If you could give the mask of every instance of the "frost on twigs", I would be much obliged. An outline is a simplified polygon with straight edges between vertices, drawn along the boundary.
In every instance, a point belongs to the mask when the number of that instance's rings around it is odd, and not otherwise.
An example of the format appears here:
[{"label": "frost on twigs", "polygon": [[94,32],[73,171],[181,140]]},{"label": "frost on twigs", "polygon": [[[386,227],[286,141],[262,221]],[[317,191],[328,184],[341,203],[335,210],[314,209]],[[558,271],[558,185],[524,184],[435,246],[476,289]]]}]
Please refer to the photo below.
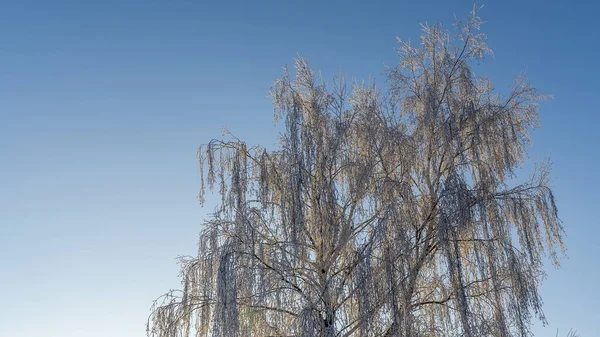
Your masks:
[{"label": "frost on twigs", "polygon": [[424,26],[420,46],[399,43],[400,65],[388,71],[388,90],[380,90],[373,84],[356,85],[348,90],[344,78],[336,78],[332,90],[319,80],[303,58],[297,59],[293,76],[287,70],[271,89],[276,119],[286,124],[276,151],[250,146],[230,135],[224,140],[214,140],[200,148],[201,195],[210,189],[221,195],[221,206],[201,231],[198,256],[182,259],[182,291],[170,291],[156,302],[148,323],[148,336],[320,336],[325,337],[374,336],[528,336],[532,318],[545,321],[537,286],[544,275],[542,261],[547,254],[555,264],[564,250],[561,224],[548,182],[549,164],[537,165],[530,179],[514,186],[515,169],[524,163],[531,130],[538,122],[538,103],[545,98],[518,76],[512,90],[504,97],[495,92],[489,80],[475,76],[470,67],[489,53],[485,35],[479,32],[481,21],[474,12],[464,21],[458,21],[453,31],[444,31],[440,25]]}]

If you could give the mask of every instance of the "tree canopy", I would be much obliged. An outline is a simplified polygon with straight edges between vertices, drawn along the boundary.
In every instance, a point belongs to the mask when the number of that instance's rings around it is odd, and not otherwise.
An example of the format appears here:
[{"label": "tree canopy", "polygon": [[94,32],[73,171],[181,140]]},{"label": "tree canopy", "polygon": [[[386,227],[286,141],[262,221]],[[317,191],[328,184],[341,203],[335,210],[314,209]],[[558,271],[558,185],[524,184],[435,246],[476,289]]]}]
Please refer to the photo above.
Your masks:
[{"label": "tree canopy", "polygon": [[303,58],[296,60],[293,74],[286,69],[271,89],[276,119],[286,124],[275,150],[249,145],[233,136],[223,140],[213,140],[199,148],[201,179],[200,200],[208,189],[220,193],[221,206],[204,225],[200,236],[198,256],[181,259],[182,290],[169,292],[155,302],[148,324],[148,336],[320,336],[324,337],[373,336],[529,336],[532,318],[545,322],[538,286],[544,276],[543,263],[546,257],[556,264],[563,250],[563,231],[548,179],[550,163],[536,165],[530,177],[519,183],[514,171],[525,163],[531,130],[537,126],[539,102],[547,99],[518,75],[508,95],[497,94],[489,79],[476,76],[471,67],[490,53],[475,10],[464,20],[459,20],[449,32],[440,25],[425,26],[418,46],[399,40],[399,65],[387,70],[387,87],[380,90],[374,83],[356,84],[349,88],[344,77],[335,77],[331,86],[321,81]]}]

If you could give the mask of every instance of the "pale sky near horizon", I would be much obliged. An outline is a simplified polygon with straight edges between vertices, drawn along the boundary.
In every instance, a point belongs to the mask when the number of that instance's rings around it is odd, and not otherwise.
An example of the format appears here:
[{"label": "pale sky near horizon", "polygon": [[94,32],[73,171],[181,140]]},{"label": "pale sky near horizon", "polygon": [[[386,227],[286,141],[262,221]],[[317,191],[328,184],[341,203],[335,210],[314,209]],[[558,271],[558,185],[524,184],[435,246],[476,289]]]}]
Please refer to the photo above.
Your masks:
[{"label": "pale sky near horizon", "polygon": [[[473,1],[275,1],[247,2],[110,0],[97,2],[57,1],[3,1],[0,10],[0,322],[1,337],[143,337],[152,299],[178,285],[176,255],[194,255],[200,225],[215,204],[212,198],[204,208],[198,205],[199,178],[195,156],[198,145],[220,136],[223,125],[250,144],[273,145],[276,136],[268,88],[299,52],[327,78],[340,71],[361,81],[371,75],[383,83],[385,65],[396,65],[396,36],[417,42],[421,22],[453,24],[453,14],[464,18],[473,7]],[[600,229],[595,212],[599,183],[597,169],[600,159],[599,112],[594,98],[598,95],[600,72],[598,5],[592,2],[514,1],[488,2],[480,13],[494,54],[474,70],[489,75],[499,92],[506,92],[513,76],[526,69],[530,84],[555,97],[541,106],[542,127],[534,132],[530,155],[532,162],[551,157],[553,164],[552,182],[560,214],[567,233],[568,258],[563,260],[561,270],[547,265],[548,278],[540,289],[550,327],[533,326],[536,336],[564,336],[570,328],[577,329],[582,337],[596,337],[600,328],[597,287],[600,276],[599,235]]]}]

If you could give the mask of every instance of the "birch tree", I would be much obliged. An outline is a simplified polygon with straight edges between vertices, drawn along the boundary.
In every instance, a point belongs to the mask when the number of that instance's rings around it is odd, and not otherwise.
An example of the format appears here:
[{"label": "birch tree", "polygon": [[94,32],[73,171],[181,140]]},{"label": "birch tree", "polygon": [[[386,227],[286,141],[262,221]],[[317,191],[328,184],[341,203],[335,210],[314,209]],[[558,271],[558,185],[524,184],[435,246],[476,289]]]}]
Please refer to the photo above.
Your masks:
[{"label": "birch tree", "polygon": [[525,163],[530,132],[538,123],[538,105],[546,98],[519,76],[507,96],[496,93],[489,79],[474,75],[472,67],[490,53],[476,11],[447,31],[440,25],[424,25],[419,45],[398,41],[399,66],[387,69],[387,89],[381,90],[372,83],[348,85],[344,77],[335,77],[330,86],[318,78],[303,58],[297,59],[292,74],[286,69],[270,90],[275,109],[275,120],[285,124],[275,151],[247,144],[231,135],[200,147],[201,202],[206,191],[217,191],[221,198],[220,207],[202,227],[197,256],[181,259],[182,290],[168,292],[156,301],[147,325],[149,337],[195,336],[318,336],[322,337],[413,336],[529,336],[532,319],[545,320],[538,288],[544,275],[543,260],[557,264],[564,250],[561,223],[548,181],[550,164],[537,164],[527,180],[516,176],[514,171]]}]

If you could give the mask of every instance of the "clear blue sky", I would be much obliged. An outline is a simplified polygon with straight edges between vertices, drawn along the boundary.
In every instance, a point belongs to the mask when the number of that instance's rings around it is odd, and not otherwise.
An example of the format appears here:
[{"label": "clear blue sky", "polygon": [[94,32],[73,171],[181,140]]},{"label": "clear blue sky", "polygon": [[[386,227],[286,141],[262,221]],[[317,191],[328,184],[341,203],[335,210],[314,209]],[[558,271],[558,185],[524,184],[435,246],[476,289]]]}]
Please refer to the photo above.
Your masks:
[{"label": "clear blue sky", "polygon": [[[0,299],[0,336],[91,337],[142,337],[151,301],[165,290],[178,287],[176,255],[194,253],[201,222],[214,204],[201,208],[195,199],[199,186],[195,152],[198,145],[220,136],[223,125],[248,143],[273,144],[276,133],[272,123],[272,108],[266,91],[281,72],[279,68],[300,53],[327,76],[342,69],[349,75],[364,80],[371,74],[380,81],[385,64],[396,65],[396,37],[418,39],[420,21],[452,23],[454,13],[463,18],[473,6],[473,1],[305,2],[275,1],[232,2],[184,1],[57,1],[3,1],[0,12]],[[600,56],[598,7],[588,2],[520,1],[489,2],[481,12],[494,54],[480,69],[490,75],[500,92],[506,92],[512,76],[526,68],[530,82],[556,99],[542,105],[542,128],[534,133],[531,160],[552,156],[555,194],[567,234],[569,256],[558,271],[548,265],[548,278],[541,289],[550,328],[534,327],[537,336],[553,336],[558,327],[564,335],[569,328],[577,328],[583,337],[597,336],[600,326],[596,281],[600,278],[600,224],[596,215],[600,134],[597,104]]]}]

